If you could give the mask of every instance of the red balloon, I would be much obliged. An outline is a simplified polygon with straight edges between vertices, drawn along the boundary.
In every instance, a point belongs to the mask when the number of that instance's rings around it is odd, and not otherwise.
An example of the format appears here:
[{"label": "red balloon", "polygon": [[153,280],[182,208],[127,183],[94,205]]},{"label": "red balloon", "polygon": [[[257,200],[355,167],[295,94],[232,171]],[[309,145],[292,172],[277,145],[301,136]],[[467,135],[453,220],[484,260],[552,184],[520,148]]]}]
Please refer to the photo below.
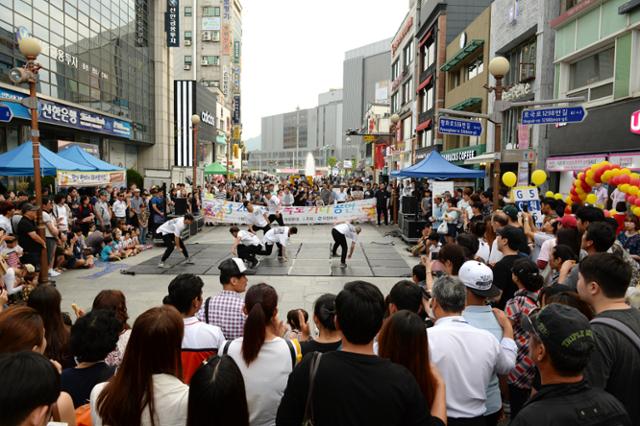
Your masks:
[{"label": "red balloon", "polygon": [[582,181],[581,183],[582,189],[585,191],[583,192],[589,193],[591,190],[591,188],[586,182]]},{"label": "red balloon", "polygon": [[640,207],[640,198],[636,198],[636,200],[634,202],[635,206],[636,206]]},{"label": "red balloon", "polygon": [[631,179],[629,175],[620,175],[618,180],[619,182],[619,184],[629,184]]},{"label": "red balloon", "polygon": [[635,204],[637,197],[633,195],[628,195],[626,199],[629,204]]},{"label": "red balloon", "polygon": [[640,179],[638,178],[630,178],[630,180],[629,184],[632,186],[640,186]]},{"label": "red balloon", "polygon": [[620,176],[613,176],[609,181],[609,185],[614,186],[618,186],[620,183],[620,179],[619,181]]},{"label": "red balloon", "polygon": [[610,211],[606,209],[604,209],[604,212],[603,210],[605,217],[609,218],[607,217],[610,217]]}]

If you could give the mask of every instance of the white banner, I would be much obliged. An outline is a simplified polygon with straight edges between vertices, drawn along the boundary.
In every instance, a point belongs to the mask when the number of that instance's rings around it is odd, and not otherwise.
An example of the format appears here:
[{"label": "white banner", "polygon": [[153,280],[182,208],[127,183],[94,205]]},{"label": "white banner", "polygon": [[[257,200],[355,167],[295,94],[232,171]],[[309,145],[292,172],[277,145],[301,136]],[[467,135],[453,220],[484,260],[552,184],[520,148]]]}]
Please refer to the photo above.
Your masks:
[{"label": "white banner", "polygon": [[[375,199],[367,199],[320,207],[311,206],[297,207],[282,207],[283,220],[286,225],[313,224],[331,224],[342,221],[365,222],[373,222],[375,218]],[[246,224],[246,218],[247,212],[242,203],[233,202],[206,197],[203,203],[203,210],[206,223],[223,223]]]}]

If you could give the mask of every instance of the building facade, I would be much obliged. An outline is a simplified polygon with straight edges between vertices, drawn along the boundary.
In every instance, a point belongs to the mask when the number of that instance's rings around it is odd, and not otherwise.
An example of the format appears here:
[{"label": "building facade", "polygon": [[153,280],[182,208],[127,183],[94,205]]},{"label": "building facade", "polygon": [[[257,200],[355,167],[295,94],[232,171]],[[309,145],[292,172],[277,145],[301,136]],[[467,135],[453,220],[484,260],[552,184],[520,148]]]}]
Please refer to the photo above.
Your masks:
[{"label": "building facade", "polygon": [[218,87],[224,96],[224,105],[235,113],[233,118],[234,124],[240,124],[241,81],[242,21],[242,6],[240,0],[182,0],[180,4],[179,16],[180,20],[178,47],[172,49],[175,56],[174,71],[176,80],[194,80],[207,87]]},{"label": "building facade", "polygon": [[[24,64],[25,60],[18,48],[17,37],[32,36],[41,41],[42,51],[37,60],[41,65],[37,90],[40,101],[40,135],[43,145],[54,151],[69,142],[85,143],[96,147],[100,157],[111,163],[143,172],[147,169],[168,169],[170,165],[169,145],[172,130],[168,124],[172,121],[172,109],[165,104],[171,99],[171,71],[157,64],[171,62],[163,41],[164,8],[148,0],[106,0],[102,2],[49,0],[4,0],[0,6],[0,98],[17,100],[28,95],[27,85],[16,86],[9,82],[8,73],[11,68]],[[7,123],[0,123],[0,153],[9,150],[29,139],[29,123],[26,109],[18,104],[8,102],[14,117]]]},{"label": "building facade", "polygon": [[342,130],[341,137],[336,143],[336,157],[340,160],[355,158],[358,162],[365,157],[366,146],[362,143],[362,136],[350,136],[351,140],[347,143],[346,131],[361,129],[366,112],[370,104],[384,103],[388,102],[389,95],[387,90],[389,79],[389,72],[391,39],[387,39],[345,52],[343,65],[343,99]]},{"label": "building facade", "polygon": [[444,107],[446,91],[446,72],[441,68],[447,61],[447,46],[464,31],[466,27],[480,15],[493,2],[489,0],[422,0],[416,6],[416,58],[414,71],[417,96],[414,151],[415,160],[421,159],[433,149],[442,149],[443,136],[436,131],[435,120],[439,109]]},{"label": "building facade", "polygon": [[555,97],[581,96],[586,98],[584,105],[589,113],[582,123],[553,127],[549,125],[550,155],[546,163],[548,171],[553,172],[554,184],[567,193],[573,179],[573,172],[605,159],[635,170],[640,169],[640,122],[640,20],[640,3],[632,1],[614,0],[602,1],[586,0],[578,1],[561,0],[560,15],[550,23],[556,32],[555,45]]}]

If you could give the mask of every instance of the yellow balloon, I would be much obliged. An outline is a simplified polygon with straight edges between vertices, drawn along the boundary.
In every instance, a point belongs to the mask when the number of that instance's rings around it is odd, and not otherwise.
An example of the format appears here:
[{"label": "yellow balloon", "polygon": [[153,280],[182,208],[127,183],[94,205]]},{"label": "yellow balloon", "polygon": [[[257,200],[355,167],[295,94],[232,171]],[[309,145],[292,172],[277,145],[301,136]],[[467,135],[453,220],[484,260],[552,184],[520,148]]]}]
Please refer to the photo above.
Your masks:
[{"label": "yellow balloon", "polygon": [[517,181],[517,177],[515,173],[511,172],[507,172],[503,174],[502,179],[503,184],[508,187],[512,187],[516,185]]},{"label": "yellow balloon", "polygon": [[551,191],[547,191],[545,194],[546,199],[547,198],[551,198],[554,197],[554,193]]},{"label": "yellow balloon", "polygon": [[561,193],[557,193],[552,197],[557,200],[562,200],[563,196]]},{"label": "yellow balloon", "polygon": [[570,205],[574,202],[573,201],[570,195],[568,195],[565,199],[566,204]]},{"label": "yellow balloon", "polygon": [[593,187],[596,183],[593,179],[592,177],[587,177],[585,180],[585,181],[589,186]]},{"label": "yellow balloon", "polygon": [[621,172],[622,174],[631,175],[631,170],[627,168],[623,168],[622,170],[621,168]]},{"label": "yellow balloon", "polygon": [[611,209],[610,211],[610,215],[612,216],[617,214],[617,211],[615,209]]},{"label": "yellow balloon", "polygon": [[579,195],[583,195],[584,193],[584,191],[580,185],[576,185],[578,186],[575,186],[575,190],[578,194]]},{"label": "yellow balloon", "polygon": [[539,169],[533,171],[531,176],[531,180],[534,185],[539,186],[540,186],[545,183],[547,179],[547,175],[545,171]]},{"label": "yellow balloon", "polygon": [[611,170],[607,170],[602,174],[601,179],[602,182],[607,183],[612,177],[612,172]]},{"label": "yellow balloon", "polygon": [[634,195],[638,195],[639,191],[640,193],[640,188],[636,186],[630,186],[629,190],[629,194]]},{"label": "yellow balloon", "polygon": [[604,206],[602,204],[598,203],[597,205],[596,203],[596,207],[601,208],[599,209],[604,209]]},{"label": "yellow balloon", "polygon": [[577,180],[581,180],[580,181],[584,179],[584,172],[580,172],[579,174],[578,172],[577,179]]},{"label": "yellow balloon", "polygon": [[594,174],[594,171],[592,169],[588,169],[590,170],[587,170],[586,174],[586,178],[592,178]]},{"label": "yellow balloon", "polygon": [[591,193],[592,194],[588,194],[586,198],[586,202],[590,204],[595,204],[597,201],[597,197],[595,194]]},{"label": "yellow balloon", "polygon": [[626,184],[623,184],[618,187],[620,191],[625,192],[623,193],[628,193],[630,188],[630,185],[625,183]]},{"label": "yellow balloon", "polygon": [[640,218],[640,207],[635,207],[633,210],[633,212],[635,216],[639,216]]},{"label": "yellow balloon", "polygon": [[619,169],[613,169],[611,170],[613,177],[618,176],[622,174],[621,170]]}]

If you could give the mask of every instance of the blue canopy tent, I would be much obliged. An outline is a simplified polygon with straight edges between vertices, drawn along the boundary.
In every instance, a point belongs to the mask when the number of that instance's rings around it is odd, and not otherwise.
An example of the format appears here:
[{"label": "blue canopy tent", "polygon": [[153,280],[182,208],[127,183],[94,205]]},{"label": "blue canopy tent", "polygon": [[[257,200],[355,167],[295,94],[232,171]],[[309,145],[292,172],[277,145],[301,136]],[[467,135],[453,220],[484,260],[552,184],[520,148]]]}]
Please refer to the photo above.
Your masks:
[{"label": "blue canopy tent", "polygon": [[92,171],[122,171],[124,168],[117,167],[98,158],[90,154],[83,149],[76,145],[73,145],[68,148],[58,153],[59,156],[65,159],[91,168]]},{"label": "blue canopy tent", "polygon": [[486,173],[482,170],[473,170],[460,167],[453,164],[444,159],[439,152],[434,150],[421,161],[417,163],[399,171],[391,172],[391,176],[398,177],[424,178],[441,180],[459,178],[484,178]]},{"label": "blue canopy tent", "polygon": [[[33,149],[32,142],[28,141],[14,149],[10,151],[0,155],[0,176],[34,176],[33,157]],[[55,176],[57,170],[78,171],[93,171],[91,167],[73,162],[58,155],[41,145],[39,148],[40,157],[41,175],[46,176]]]}]

